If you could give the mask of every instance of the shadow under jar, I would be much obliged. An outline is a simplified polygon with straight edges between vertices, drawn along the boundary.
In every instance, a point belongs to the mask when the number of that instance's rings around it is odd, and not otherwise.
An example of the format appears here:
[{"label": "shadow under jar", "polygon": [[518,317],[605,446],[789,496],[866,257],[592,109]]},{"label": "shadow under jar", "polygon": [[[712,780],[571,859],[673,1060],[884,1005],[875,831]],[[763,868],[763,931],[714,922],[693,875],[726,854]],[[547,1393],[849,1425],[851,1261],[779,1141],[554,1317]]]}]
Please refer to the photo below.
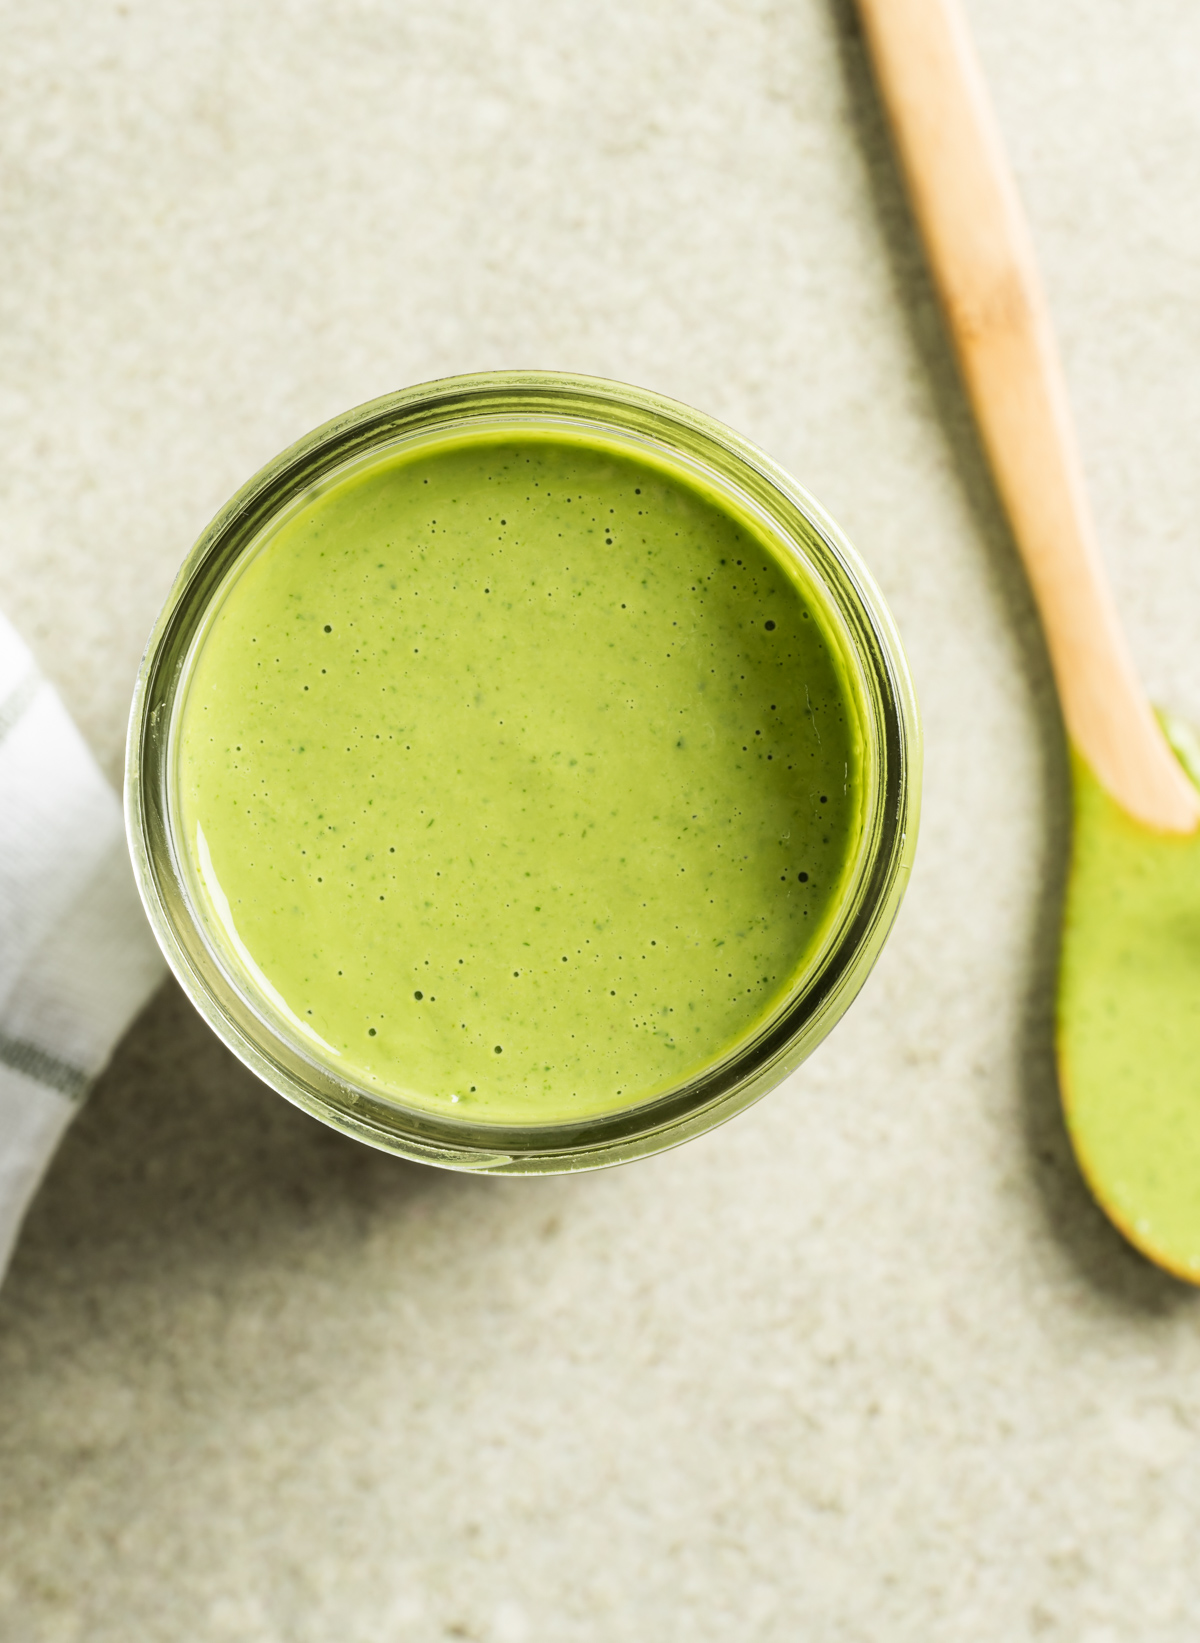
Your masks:
[{"label": "shadow under jar", "polygon": [[494,373],[429,383],[367,404],[315,431],[262,470],[218,515],[187,558],[150,640],[134,694],[125,804],[135,874],[158,940],[188,996],[227,1045],[275,1090],[348,1135],[416,1160],[475,1171],[537,1173],[607,1166],[666,1148],[712,1127],[771,1089],[821,1041],[860,989],[896,915],[915,848],[921,749],[913,689],[890,614],[857,556],[819,506],[753,446],[711,419],[652,393],[605,381],[544,373]]}]

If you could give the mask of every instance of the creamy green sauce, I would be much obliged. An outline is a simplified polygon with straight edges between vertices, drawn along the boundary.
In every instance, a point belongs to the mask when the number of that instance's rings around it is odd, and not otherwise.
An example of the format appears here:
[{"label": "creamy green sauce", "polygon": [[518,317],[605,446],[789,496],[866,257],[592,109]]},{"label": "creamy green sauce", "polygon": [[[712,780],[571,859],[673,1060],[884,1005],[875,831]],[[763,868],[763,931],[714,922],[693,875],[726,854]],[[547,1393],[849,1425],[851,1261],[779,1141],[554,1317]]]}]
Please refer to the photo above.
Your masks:
[{"label": "creamy green sauce", "polygon": [[[1185,837],[1155,833],[1136,822],[1106,794],[1083,760],[1073,759],[1075,813],[1072,863],[1065,914],[1059,1000],[1059,1055],[1067,1120],[1082,1166],[1100,1201],[1132,1240],[1163,1264],[1194,1277],[1200,1270],[1200,835]],[[1186,736],[1179,726],[1169,726],[1178,751]]]},{"label": "creamy green sauce", "polygon": [[626,449],[533,432],[470,436],[386,458],[305,501],[257,551],[224,595],[197,655],[176,728],[177,802],[202,901],[218,941],[319,1057],[346,1075],[407,1103],[488,1122],[561,1122],[637,1104],[715,1063],[755,1032],[785,999],[826,935],[861,843],[863,796],[861,719],[821,605],[757,523],[686,475]]}]

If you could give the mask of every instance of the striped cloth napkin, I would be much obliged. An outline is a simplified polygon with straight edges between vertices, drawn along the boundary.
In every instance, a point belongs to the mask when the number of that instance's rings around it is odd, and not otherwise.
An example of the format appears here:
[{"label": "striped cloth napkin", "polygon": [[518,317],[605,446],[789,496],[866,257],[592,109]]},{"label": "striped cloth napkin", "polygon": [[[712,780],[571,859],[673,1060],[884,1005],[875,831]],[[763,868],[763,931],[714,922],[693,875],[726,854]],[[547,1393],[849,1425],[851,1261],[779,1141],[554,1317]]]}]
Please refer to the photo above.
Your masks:
[{"label": "striped cloth napkin", "polygon": [[25,644],[0,615],[0,1279],[6,1269],[26,1209],[67,1125],[130,1022],[157,985],[165,970],[137,896],[127,852],[119,803],[52,687],[41,677]]}]

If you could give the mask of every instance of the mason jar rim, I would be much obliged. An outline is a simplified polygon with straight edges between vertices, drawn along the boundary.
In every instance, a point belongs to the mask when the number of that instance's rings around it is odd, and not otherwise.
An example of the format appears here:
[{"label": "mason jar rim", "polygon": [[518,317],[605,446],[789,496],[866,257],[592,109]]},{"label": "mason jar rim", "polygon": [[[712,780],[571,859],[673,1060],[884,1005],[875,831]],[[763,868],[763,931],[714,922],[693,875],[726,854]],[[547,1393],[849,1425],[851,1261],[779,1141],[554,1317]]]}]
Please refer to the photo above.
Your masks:
[{"label": "mason jar rim", "polygon": [[[664,396],[609,380],[546,372],[490,372],[444,379],[386,395],[338,416],[290,446],[246,483],[215,517],[186,558],[151,635],[137,679],[129,726],[125,790],[126,824],[138,887],[159,944],[186,994],[226,1045],[273,1089],[323,1121],[367,1144],[423,1162],[475,1172],[533,1174],[602,1167],[666,1149],[723,1121],[765,1094],[814,1050],[853,1001],[885,940],[903,896],[915,848],[919,808],[921,743],[915,696],[899,637],[881,594],[857,554],[824,510],[771,459],[723,424]],[[657,450],[677,466],[696,469],[768,520],[775,543],[793,552],[843,623],[864,695],[871,797],[858,868],[825,951],[804,982],[752,1037],[678,1088],[641,1103],[571,1123],[492,1125],[412,1108],[330,1071],[288,1039],[226,964],[194,906],[175,822],[171,766],[175,712],[202,625],[240,566],[294,501],[372,456],[424,438],[488,426],[568,426]]]}]

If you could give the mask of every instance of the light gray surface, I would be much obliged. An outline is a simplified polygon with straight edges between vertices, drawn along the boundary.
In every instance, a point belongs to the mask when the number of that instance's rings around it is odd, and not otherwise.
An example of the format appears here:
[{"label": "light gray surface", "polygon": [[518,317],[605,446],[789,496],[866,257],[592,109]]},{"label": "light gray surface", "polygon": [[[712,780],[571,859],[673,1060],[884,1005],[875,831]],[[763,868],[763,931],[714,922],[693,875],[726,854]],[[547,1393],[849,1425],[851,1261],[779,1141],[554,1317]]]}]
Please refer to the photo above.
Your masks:
[{"label": "light gray surface", "polygon": [[[254,1084],[169,990],[133,1031],[51,1172],[0,1302],[0,1636],[22,1643],[299,1643],[902,1640],[1194,1641],[1200,1621],[1200,1299],[1142,1264],[1093,1211],[1075,1175],[1056,1115],[1048,1006],[1065,835],[1062,744],[1040,640],[950,369],[844,0],[557,1],[3,3],[5,189],[0,227],[0,594],[114,776],[136,659],[180,557],[213,510],[250,472],[310,426],[375,393],[452,371],[518,365],[585,370],[657,387],[734,423],[798,475],[856,540],[894,605],[917,678],[928,733],[925,823],[915,878],[892,943],[852,1015],[791,1084],[722,1131],[656,1161],[578,1180],[472,1181],[399,1165],[328,1134]],[[1156,696],[1200,718],[1200,463],[1200,12],[1190,0],[971,0],[970,14],[1031,215],[1066,360],[1103,537],[1138,658]]]}]

